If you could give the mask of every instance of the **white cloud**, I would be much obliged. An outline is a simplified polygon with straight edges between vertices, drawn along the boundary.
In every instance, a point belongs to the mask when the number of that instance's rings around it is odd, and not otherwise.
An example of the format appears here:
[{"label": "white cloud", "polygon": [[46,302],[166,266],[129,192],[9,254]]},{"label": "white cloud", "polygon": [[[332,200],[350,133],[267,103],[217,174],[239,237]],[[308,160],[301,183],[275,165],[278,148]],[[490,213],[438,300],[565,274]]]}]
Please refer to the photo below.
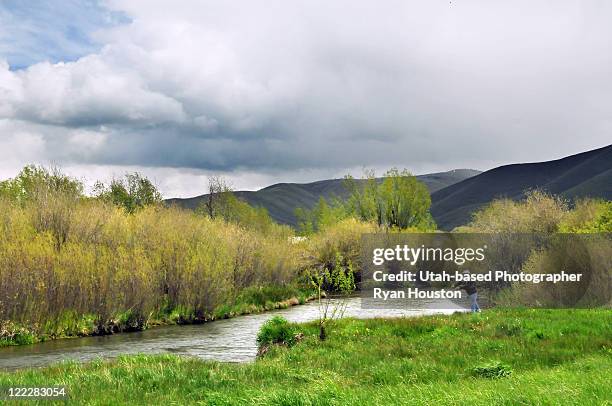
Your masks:
[{"label": "white cloud", "polygon": [[[612,65],[610,17],[612,6],[601,2],[441,2],[269,1],[247,2],[181,1],[170,5],[164,1],[109,1],[107,6],[132,18],[129,24],[102,28],[91,35],[103,45],[100,51],[68,63],[37,63],[24,70],[10,71],[6,64],[0,64],[0,117],[11,122],[11,131],[0,133],[3,146],[20,145],[23,131],[40,140],[45,150],[25,155],[78,166],[159,168],[166,182],[182,184],[175,172],[198,177],[202,172],[223,171],[233,174],[256,174],[261,179],[301,179],[304,174],[328,176],[362,165],[380,167],[405,166],[417,172],[467,166],[480,168],[508,162],[551,159],[609,143],[612,87],[608,78]],[[188,195],[188,184],[174,189]]]},{"label": "white cloud", "polygon": [[109,65],[102,54],[84,57],[76,62],[51,64],[47,62],[36,64],[24,70],[10,72],[5,63],[4,70],[0,75],[4,78],[1,87],[9,100],[13,100],[12,114],[8,117],[53,125],[62,125],[70,127],[87,126],[98,124],[143,123],[149,125],[167,122],[182,122],[184,115],[181,104],[167,95],[149,90],[136,71],[118,71],[116,66]]},{"label": "white cloud", "polygon": [[[20,165],[25,164],[30,161],[35,161],[44,157],[45,139],[39,134],[22,131],[11,131],[7,136],[0,137],[0,160],[5,164],[16,164]],[[0,120],[0,131],[5,130],[6,126]]]}]

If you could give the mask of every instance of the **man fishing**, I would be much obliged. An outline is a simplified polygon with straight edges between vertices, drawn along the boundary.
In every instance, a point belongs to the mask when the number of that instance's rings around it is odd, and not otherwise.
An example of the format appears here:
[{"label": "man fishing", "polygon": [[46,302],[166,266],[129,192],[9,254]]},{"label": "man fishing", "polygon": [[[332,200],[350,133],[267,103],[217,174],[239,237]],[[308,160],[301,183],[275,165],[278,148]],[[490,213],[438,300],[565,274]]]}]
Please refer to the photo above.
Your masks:
[{"label": "man fishing", "polygon": [[471,312],[475,313],[481,311],[477,301],[478,297],[476,283],[469,279],[468,275],[470,274],[469,270],[465,270],[461,273],[464,275],[464,279],[455,283],[453,288],[465,290],[467,294],[470,301]]}]

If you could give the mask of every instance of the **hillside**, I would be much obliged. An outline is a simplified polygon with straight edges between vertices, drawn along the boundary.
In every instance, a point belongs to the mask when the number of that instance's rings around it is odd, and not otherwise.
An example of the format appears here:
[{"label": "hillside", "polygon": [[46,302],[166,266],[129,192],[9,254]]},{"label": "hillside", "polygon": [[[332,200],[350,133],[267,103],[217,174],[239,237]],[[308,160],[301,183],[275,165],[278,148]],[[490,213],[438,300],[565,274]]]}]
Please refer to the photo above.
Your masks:
[{"label": "hillside", "polygon": [[431,211],[440,229],[449,230],[459,225],[466,224],[470,220],[472,213],[495,198],[507,198],[518,200],[524,197],[525,190],[539,189],[571,199],[583,197],[599,197],[612,200],[612,144],[605,147],[556,160],[544,162],[507,165],[495,168],[432,193],[432,206]]},{"label": "hillside", "polygon": [[[346,197],[346,191],[343,185],[343,179],[329,179],[305,184],[291,183],[281,183],[272,185],[257,191],[235,191],[236,196],[253,206],[261,206],[267,209],[273,219],[282,224],[295,225],[296,220],[293,212],[297,207],[311,208],[322,196],[328,199],[335,196],[342,198]],[[431,193],[480,173],[479,171],[468,169],[459,169],[446,172],[428,174],[416,176],[419,180],[426,184]],[[167,203],[176,204],[185,208],[196,209],[208,196],[205,194],[191,198],[179,199],[168,199]]]}]

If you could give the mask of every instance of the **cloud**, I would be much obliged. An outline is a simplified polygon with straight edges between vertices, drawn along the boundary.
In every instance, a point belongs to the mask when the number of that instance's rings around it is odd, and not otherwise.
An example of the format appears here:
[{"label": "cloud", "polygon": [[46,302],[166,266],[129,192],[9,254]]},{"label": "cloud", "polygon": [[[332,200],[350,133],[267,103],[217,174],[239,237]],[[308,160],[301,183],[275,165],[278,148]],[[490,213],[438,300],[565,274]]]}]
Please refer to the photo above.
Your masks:
[{"label": "cloud", "polygon": [[0,54],[9,61],[14,68],[22,68],[41,61],[49,61],[54,62],[75,60],[84,55],[98,51],[101,45],[95,40],[94,35],[97,30],[128,22],[130,20],[122,13],[113,11],[106,8],[96,0],[67,0],[57,1],[35,0],[22,1],[18,0],[3,0],[0,4]]},{"label": "cloud", "polygon": [[4,164],[21,163],[24,159],[29,160],[35,160],[44,158],[45,140],[40,134],[23,130],[10,128],[6,122],[0,121],[0,130],[5,136],[0,137],[0,159]]},{"label": "cloud", "polygon": [[149,90],[135,72],[118,72],[104,60],[103,56],[92,55],[82,58],[76,62],[51,64],[46,62],[36,64],[26,69],[15,72],[4,71],[3,76],[9,76],[12,90],[5,88],[12,105],[13,118],[44,124],[62,126],[69,128],[90,127],[98,125],[154,125],[170,121],[180,122],[184,114],[181,104],[174,99],[161,93]]},{"label": "cloud", "polygon": [[[166,1],[107,1],[105,14],[128,16],[118,24],[83,24],[92,44],[99,44],[95,50],[85,47],[71,62],[38,62],[14,71],[6,63],[0,64],[0,117],[11,129],[0,134],[8,149],[25,133],[40,140],[45,150],[33,149],[31,156],[76,166],[172,168],[195,172],[226,171],[243,180],[246,173],[279,180],[300,178],[306,173],[333,174],[359,166],[388,167],[395,165],[418,171],[469,166],[481,169],[508,162],[550,159],[607,144],[612,126],[612,85],[608,79],[612,64],[611,33],[612,6],[605,2],[431,2],[279,1],[241,2],[185,1],[169,6]],[[5,34],[0,36],[0,56],[11,55]]]}]

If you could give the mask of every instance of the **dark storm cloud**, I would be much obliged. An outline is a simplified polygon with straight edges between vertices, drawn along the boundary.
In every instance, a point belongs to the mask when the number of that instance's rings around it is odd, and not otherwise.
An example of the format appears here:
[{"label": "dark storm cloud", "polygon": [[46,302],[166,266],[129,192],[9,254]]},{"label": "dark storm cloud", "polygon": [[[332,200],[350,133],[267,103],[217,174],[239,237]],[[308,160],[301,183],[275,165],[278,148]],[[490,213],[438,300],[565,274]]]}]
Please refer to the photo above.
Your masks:
[{"label": "dark storm cloud", "polygon": [[125,165],[275,173],[327,168],[332,171],[344,168],[399,165],[415,168],[471,166],[481,168],[497,163],[554,158],[609,143],[612,120],[610,72],[612,68],[611,6],[606,2],[404,2],[281,2],[182,2],[169,8],[168,3],[143,1],[109,3],[109,7],[130,17],[132,22],[98,31],[95,39],[105,46],[71,63],[39,63],[17,72],[0,65],[0,114],[10,145],[35,142],[35,157],[76,164]]}]

